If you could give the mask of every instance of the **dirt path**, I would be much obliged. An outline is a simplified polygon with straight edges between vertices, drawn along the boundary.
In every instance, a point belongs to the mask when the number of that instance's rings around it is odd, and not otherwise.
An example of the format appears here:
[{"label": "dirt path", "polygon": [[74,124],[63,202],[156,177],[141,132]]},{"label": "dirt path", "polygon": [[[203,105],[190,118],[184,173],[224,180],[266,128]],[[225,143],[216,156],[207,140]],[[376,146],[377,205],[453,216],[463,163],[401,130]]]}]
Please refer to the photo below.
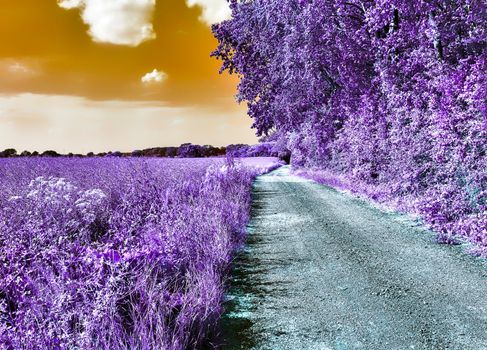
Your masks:
[{"label": "dirt path", "polygon": [[447,349],[478,350],[487,349],[487,264],[462,252],[462,248],[434,244],[432,235],[401,215],[381,211],[364,202],[317,184],[290,175],[286,166],[258,179],[254,186],[253,216],[247,248],[237,260],[227,304],[228,311],[224,318],[224,335],[228,341],[223,349],[335,349],[339,350],[354,349]]}]

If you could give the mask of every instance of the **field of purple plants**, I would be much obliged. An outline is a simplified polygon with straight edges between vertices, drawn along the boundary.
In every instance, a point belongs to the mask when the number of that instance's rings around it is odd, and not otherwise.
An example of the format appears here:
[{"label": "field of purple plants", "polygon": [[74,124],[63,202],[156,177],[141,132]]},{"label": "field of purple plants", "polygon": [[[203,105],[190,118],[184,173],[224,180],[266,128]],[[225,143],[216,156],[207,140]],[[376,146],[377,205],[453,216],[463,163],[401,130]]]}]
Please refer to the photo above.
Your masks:
[{"label": "field of purple plants", "polygon": [[0,160],[0,300],[0,349],[190,349],[206,346],[215,334],[222,307],[224,284],[233,252],[243,241],[249,213],[251,183],[254,177],[276,165],[276,159],[255,159],[250,162],[219,159],[138,159],[99,158],[83,159],[54,158],[19,158]]},{"label": "field of purple plants", "polygon": [[396,203],[401,209],[419,214],[436,230],[440,241],[451,243],[458,237],[466,238],[479,247],[477,253],[487,256],[487,8],[485,1],[465,0],[402,1],[398,0],[267,0],[241,1],[231,0],[232,19],[214,26],[213,31],[220,44],[213,54],[223,62],[222,70],[237,74],[240,80],[237,100],[246,102],[257,133],[277,143],[281,149],[290,151],[292,166],[303,169],[310,176],[332,185],[340,183],[354,192],[371,194],[372,198]]}]

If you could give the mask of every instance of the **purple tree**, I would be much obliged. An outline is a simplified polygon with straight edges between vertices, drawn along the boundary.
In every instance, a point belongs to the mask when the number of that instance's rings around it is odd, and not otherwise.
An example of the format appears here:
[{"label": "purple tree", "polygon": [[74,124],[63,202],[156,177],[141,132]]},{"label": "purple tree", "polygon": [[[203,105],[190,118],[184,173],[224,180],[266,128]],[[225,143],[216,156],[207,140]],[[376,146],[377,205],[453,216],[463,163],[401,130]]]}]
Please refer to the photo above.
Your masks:
[{"label": "purple tree", "polygon": [[291,150],[294,166],[317,167],[366,185],[380,187],[385,200],[394,200],[403,209],[420,213],[440,234],[441,240],[450,241],[451,235],[460,233],[487,247],[486,226],[487,163],[486,46],[487,9],[484,2],[473,0],[431,0],[411,1],[387,0],[258,0],[242,2],[231,0],[232,19],[214,26],[213,31],[220,44],[212,55],[223,61],[222,69],[240,76],[237,100],[247,102],[249,114],[258,135],[273,134],[273,138]]}]

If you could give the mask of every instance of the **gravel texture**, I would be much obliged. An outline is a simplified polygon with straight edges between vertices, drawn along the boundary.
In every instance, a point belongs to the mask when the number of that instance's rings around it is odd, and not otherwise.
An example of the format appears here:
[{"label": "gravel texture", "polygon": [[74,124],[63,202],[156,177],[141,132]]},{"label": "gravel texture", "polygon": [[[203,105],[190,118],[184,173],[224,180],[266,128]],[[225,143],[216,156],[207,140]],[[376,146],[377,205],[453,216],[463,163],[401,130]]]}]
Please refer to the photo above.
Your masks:
[{"label": "gravel texture", "polygon": [[252,217],[247,245],[236,260],[223,322],[224,349],[337,349],[462,349],[487,350],[487,266],[483,260],[466,255],[463,247],[440,245],[434,241],[434,235],[406,216],[381,210],[366,202],[319,184],[290,175],[288,167],[284,167],[258,178],[254,185]]}]

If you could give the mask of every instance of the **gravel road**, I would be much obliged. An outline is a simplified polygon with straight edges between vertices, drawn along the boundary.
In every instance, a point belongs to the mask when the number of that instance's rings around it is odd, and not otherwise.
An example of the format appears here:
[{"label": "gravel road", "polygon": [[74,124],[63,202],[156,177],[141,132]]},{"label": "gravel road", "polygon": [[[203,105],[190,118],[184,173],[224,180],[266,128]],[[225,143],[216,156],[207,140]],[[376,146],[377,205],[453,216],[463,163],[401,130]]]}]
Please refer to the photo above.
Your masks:
[{"label": "gravel road", "polygon": [[271,173],[258,178],[254,186],[254,199],[247,246],[236,261],[227,302],[227,312],[223,320],[224,349],[291,349],[295,350],[306,349],[340,350],[353,349],[447,349],[478,350],[487,349],[487,266],[484,261],[465,254],[462,247],[435,244],[432,234],[410,219],[396,213],[382,211],[363,201],[310,181],[289,175],[289,167],[283,167]]}]

